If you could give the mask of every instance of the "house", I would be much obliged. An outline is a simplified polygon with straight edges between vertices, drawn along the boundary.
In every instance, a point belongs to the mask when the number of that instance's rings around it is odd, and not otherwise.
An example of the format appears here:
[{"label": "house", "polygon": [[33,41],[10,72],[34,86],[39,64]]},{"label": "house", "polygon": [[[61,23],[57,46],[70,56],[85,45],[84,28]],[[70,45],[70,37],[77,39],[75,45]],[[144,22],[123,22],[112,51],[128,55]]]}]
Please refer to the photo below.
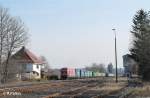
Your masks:
[{"label": "house", "polygon": [[133,74],[137,74],[138,68],[138,64],[131,55],[127,54],[125,55],[123,55],[123,63],[124,71],[124,75],[127,76],[129,75],[130,76]]},{"label": "house", "polygon": [[10,58],[14,61],[15,61],[15,64],[17,64],[18,70],[19,70],[16,76],[18,76],[16,77],[22,80],[27,79],[40,79],[41,77],[41,70],[44,65],[44,63],[40,58],[35,55],[30,51],[24,47],[23,47]]}]

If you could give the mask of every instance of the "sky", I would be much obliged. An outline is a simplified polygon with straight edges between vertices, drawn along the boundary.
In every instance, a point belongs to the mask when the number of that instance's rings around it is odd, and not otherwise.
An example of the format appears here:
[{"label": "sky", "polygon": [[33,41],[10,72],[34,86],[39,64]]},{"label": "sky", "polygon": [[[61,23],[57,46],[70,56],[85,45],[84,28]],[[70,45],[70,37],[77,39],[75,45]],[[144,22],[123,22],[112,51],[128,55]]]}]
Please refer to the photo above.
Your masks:
[{"label": "sky", "polygon": [[9,11],[12,16],[20,17],[25,24],[28,29],[28,33],[30,37],[28,45],[26,47],[32,51],[35,54],[39,56],[41,55],[46,57],[49,63],[52,68],[58,68],[67,67],[80,68],[91,65],[93,63],[102,63],[106,65],[111,62],[115,66],[114,39],[114,34],[112,28],[116,28],[117,38],[117,44],[118,66],[120,67],[124,66],[123,65],[122,55],[129,53],[129,49],[131,45],[132,40],[130,31],[132,30],[131,26],[132,24],[132,20],[134,15],[139,9],[143,9],[149,11],[150,9],[150,1],[146,0],[142,1],[143,0],[0,0],[0,4],[2,7],[9,8]]}]

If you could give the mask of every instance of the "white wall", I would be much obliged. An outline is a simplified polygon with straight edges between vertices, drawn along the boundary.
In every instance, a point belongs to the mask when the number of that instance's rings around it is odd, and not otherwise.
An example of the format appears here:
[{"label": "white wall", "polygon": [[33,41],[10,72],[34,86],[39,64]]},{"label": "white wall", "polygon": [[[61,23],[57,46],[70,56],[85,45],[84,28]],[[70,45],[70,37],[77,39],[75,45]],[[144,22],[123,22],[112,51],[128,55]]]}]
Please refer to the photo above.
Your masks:
[{"label": "white wall", "polygon": [[[39,73],[39,76],[35,77],[36,78],[41,78],[41,65],[38,64],[33,64],[29,63],[30,64],[26,64],[26,72],[30,72],[34,71]],[[38,68],[37,69],[37,65],[40,67]],[[35,76],[36,76],[36,75],[35,74]]]},{"label": "white wall", "polygon": [[[39,76],[35,78],[41,78],[41,65],[38,64],[33,64],[33,71],[35,71],[39,73]],[[37,69],[37,65],[39,66]]]}]

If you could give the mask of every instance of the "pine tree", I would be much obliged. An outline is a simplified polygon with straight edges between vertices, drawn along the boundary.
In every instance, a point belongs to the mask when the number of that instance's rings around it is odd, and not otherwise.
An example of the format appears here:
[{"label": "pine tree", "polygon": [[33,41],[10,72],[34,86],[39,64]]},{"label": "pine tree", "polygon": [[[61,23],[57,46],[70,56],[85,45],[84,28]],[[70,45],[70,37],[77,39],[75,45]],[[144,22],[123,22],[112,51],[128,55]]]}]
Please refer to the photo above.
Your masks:
[{"label": "pine tree", "polygon": [[150,81],[150,20],[149,13],[141,9],[142,10],[137,11],[137,12],[134,17],[133,20],[132,30],[131,32],[133,35],[133,41],[132,45],[133,45],[131,49],[130,50],[130,51],[132,55],[138,63],[139,67],[138,68],[138,72],[140,76],[141,74],[142,78],[142,79],[147,80],[149,79]]}]

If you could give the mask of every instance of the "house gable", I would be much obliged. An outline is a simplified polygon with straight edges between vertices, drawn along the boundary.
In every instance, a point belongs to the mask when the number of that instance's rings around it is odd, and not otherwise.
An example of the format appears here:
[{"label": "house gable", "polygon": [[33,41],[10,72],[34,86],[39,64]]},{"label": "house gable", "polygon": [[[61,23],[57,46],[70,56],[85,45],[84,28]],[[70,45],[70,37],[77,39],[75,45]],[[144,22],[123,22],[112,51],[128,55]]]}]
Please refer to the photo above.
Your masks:
[{"label": "house gable", "polygon": [[38,57],[34,55],[34,54],[24,47],[22,47],[19,51],[14,54],[11,58],[15,60],[19,63],[26,63],[39,64],[43,64],[44,62]]}]

